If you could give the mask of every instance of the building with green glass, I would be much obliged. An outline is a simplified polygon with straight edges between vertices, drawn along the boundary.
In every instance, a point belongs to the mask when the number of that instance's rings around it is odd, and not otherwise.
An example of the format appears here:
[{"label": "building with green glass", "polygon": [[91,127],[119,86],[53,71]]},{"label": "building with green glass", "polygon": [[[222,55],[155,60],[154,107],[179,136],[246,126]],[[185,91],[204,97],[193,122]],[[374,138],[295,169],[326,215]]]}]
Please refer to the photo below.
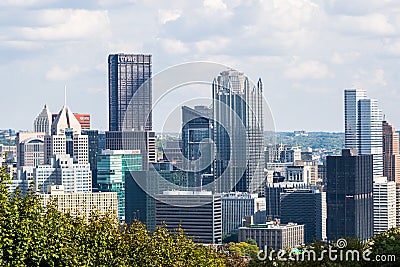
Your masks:
[{"label": "building with green glass", "polygon": [[142,158],[140,150],[103,150],[102,154],[98,156],[97,169],[97,181],[99,190],[103,192],[116,192],[118,197],[118,216],[122,223],[125,221],[125,175],[131,171],[138,171],[142,170]]}]

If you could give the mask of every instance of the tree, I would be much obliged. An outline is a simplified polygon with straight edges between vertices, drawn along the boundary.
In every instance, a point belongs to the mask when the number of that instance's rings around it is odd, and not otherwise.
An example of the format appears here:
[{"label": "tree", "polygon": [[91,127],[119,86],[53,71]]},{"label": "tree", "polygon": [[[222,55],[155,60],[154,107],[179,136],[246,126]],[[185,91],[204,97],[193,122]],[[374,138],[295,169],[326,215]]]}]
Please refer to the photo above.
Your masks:
[{"label": "tree", "polygon": [[0,168],[0,266],[221,266],[230,265],[232,258],[221,252],[217,252],[214,248],[197,244],[191,239],[186,236],[182,229],[178,229],[175,234],[171,234],[163,227],[158,228],[151,234],[141,222],[135,222],[130,225],[120,225],[115,214],[108,214],[101,216],[94,211],[90,218],[76,217],[58,211],[54,203],[44,208],[39,199],[33,192],[23,196],[18,189],[14,195],[10,194],[7,187],[9,177],[5,172],[5,168]]}]

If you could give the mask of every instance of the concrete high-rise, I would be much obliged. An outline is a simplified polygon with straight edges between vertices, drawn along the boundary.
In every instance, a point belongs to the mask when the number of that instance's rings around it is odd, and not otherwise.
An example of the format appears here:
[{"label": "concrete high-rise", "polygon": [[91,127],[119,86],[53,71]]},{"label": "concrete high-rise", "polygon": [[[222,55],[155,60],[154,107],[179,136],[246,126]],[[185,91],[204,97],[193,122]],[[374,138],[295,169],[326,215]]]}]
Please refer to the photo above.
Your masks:
[{"label": "concrete high-rise", "polygon": [[384,167],[383,172],[383,176],[387,177],[388,181],[395,181],[396,183],[400,183],[400,164],[399,141],[399,134],[396,132],[394,127],[387,121],[383,121],[383,125],[382,129],[383,135],[383,165]]},{"label": "concrete high-rise", "polygon": [[332,241],[338,238],[348,237],[350,238],[357,237],[363,241],[368,240],[373,234],[373,171],[372,167],[373,155],[358,155],[356,150],[342,149],[342,156],[327,156],[327,191],[326,195],[327,203],[327,239]]},{"label": "concrete high-rise", "polygon": [[350,149],[357,149],[359,155],[373,155],[373,173],[374,177],[379,177],[383,176],[383,159],[382,136],[382,120],[383,122],[382,112],[378,107],[378,100],[367,98],[366,91],[359,89],[345,89],[344,94],[345,132],[345,148]]},{"label": "concrete high-rise", "polygon": [[212,85],[213,111],[213,128],[214,152],[215,156],[214,165],[214,177],[219,180],[217,184],[217,191],[222,192],[237,191],[264,194],[263,186],[264,178],[263,169],[264,165],[263,108],[263,89],[261,79],[258,80],[257,85],[252,85],[248,78],[241,72],[234,70],[227,70],[221,72],[219,76],[215,78]]},{"label": "concrete high-rise", "polygon": [[374,234],[378,234],[380,233],[396,227],[396,185],[394,181],[388,181],[386,177],[380,177],[374,179],[373,189],[374,201]]},{"label": "concrete high-rise", "polygon": [[50,132],[52,121],[52,115],[48,108],[46,104],[45,104],[43,109],[39,115],[36,118],[34,122],[34,132],[41,132],[48,135]]},{"label": "concrete high-rise", "polygon": [[152,85],[151,81],[152,71],[152,56],[140,54],[111,54],[108,58],[109,97],[109,131],[121,131],[125,130],[134,131],[152,131],[152,117],[151,113],[152,105]]}]

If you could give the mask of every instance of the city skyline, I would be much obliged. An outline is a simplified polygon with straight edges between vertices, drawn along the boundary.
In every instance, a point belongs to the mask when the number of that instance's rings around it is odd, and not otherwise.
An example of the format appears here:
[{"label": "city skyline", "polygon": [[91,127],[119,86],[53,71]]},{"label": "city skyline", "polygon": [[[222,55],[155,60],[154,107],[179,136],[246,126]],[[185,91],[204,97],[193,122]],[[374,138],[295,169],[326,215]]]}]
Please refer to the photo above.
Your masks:
[{"label": "city skyline", "polygon": [[[5,1],[0,4],[2,8],[0,46],[0,66],[3,85],[4,109],[13,112],[13,118],[3,116],[0,120],[2,128],[30,130],[33,117],[24,114],[38,114],[42,105],[47,104],[51,110],[59,110],[64,101],[64,84],[68,86],[68,104],[75,112],[92,114],[93,129],[108,130],[107,107],[107,55],[114,53],[148,53],[153,55],[153,73],[157,73],[172,65],[193,61],[211,61],[227,65],[246,73],[253,81],[260,76],[264,82],[264,94],[271,107],[278,131],[306,130],[344,131],[342,100],[344,88],[365,88],[371,97],[379,100],[389,121],[399,129],[400,119],[396,117],[396,104],[400,99],[400,95],[397,89],[396,60],[400,55],[398,10],[399,4],[392,1],[354,1],[350,3],[335,1],[268,1],[264,3],[209,1],[191,3],[151,1],[147,2],[115,1],[92,1],[88,2],[35,0],[25,2]],[[23,109],[14,109],[17,100]],[[155,125],[155,132],[160,129]]]}]

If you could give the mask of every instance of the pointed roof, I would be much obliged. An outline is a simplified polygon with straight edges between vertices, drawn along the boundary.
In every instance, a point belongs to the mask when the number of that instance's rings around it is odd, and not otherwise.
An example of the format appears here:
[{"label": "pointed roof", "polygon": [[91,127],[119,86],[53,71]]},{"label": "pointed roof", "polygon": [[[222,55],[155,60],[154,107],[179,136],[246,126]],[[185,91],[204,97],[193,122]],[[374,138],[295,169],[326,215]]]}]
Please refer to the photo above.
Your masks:
[{"label": "pointed roof", "polygon": [[53,135],[56,134],[64,134],[66,128],[73,129],[73,133],[81,134],[81,126],[80,124],[70,109],[67,105],[64,105],[63,107],[58,114],[52,125],[51,130]]},{"label": "pointed roof", "polygon": [[34,131],[37,132],[45,132],[46,134],[50,134],[50,128],[52,120],[52,115],[47,106],[47,104],[45,104],[44,107],[38,116],[35,118],[34,123]]},{"label": "pointed roof", "polygon": [[45,119],[50,119],[51,122],[52,115],[47,106],[47,104],[45,104],[44,107],[40,113],[37,117],[36,119],[40,119],[38,118]]}]

